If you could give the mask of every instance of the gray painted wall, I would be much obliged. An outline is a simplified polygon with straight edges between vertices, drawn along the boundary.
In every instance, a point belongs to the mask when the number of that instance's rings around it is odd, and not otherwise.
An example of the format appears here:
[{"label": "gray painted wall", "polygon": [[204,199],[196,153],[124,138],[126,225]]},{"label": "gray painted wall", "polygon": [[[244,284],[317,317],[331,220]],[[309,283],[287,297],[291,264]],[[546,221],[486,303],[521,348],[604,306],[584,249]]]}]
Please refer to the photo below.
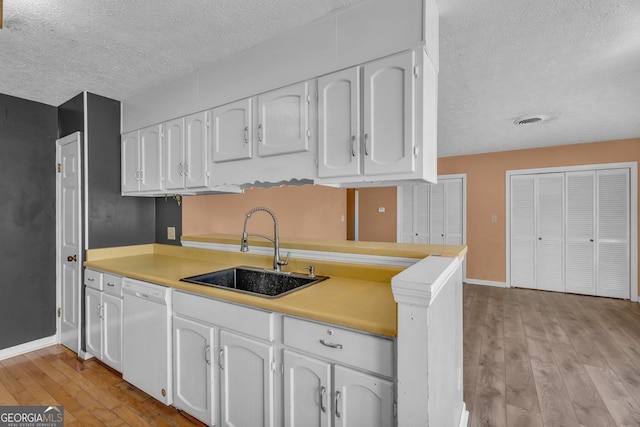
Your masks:
[{"label": "gray painted wall", "polygon": [[55,140],[57,136],[57,108],[51,106],[0,94],[0,329],[0,349],[54,335],[56,331],[56,319],[55,218]]},{"label": "gray painted wall", "polygon": [[[172,197],[165,198],[156,198],[156,233],[155,238],[156,243],[175,245],[181,245],[180,241],[180,237],[182,234],[182,205],[178,206],[177,201]],[[176,240],[167,240],[167,227],[175,227]]]}]

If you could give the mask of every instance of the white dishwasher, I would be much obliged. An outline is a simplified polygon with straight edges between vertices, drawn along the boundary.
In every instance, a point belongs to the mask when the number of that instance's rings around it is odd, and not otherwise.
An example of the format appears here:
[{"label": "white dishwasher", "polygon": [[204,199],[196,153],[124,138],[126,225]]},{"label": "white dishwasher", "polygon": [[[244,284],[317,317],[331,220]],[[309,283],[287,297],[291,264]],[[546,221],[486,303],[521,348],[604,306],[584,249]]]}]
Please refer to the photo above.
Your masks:
[{"label": "white dishwasher", "polygon": [[172,326],[171,322],[172,302],[172,294],[170,288],[136,280],[124,278],[123,285],[123,379],[160,401],[168,405],[173,402],[172,379]]}]

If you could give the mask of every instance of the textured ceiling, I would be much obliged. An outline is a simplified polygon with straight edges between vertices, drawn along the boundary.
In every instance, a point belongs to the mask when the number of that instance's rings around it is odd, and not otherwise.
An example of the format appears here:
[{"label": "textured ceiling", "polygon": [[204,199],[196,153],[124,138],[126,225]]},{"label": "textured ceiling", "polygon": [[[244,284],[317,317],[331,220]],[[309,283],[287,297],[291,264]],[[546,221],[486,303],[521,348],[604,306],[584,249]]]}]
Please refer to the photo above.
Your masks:
[{"label": "textured ceiling", "polygon": [[[446,156],[636,137],[640,137],[640,0],[438,0],[440,19],[439,156]],[[4,0],[4,29],[0,31],[0,92],[57,106],[83,90],[121,100],[211,64],[230,55],[312,21],[334,10],[362,0],[125,0]],[[514,119],[531,114],[543,114],[553,119],[536,125],[515,126]]]}]

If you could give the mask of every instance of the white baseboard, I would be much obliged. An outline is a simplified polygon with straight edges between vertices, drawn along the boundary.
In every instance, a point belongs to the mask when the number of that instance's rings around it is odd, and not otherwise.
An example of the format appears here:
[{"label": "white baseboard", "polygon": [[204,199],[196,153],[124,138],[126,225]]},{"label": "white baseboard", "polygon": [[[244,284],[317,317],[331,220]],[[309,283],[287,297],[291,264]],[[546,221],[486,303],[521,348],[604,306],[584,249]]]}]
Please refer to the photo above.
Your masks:
[{"label": "white baseboard", "polygon": [[53,336],[48,337],[29,342],[12,347],[0,350],[0,360],[3,360],[33,351],[53,345],[58,343],[57,336],[53,334]]},{"label": "white baseboard", "polygon": [[510,287],[504,282],[488,281],[484,280],[468,278],[466,278],[464,282],[470,284],[499,287],[504,288]]},{"label": "white baseboard", "polygon": [[459,427],[467,427],[468,425],[469,418],[470,412],[466,409],[466,405],[463,401],[463,406],[459,424]]}]

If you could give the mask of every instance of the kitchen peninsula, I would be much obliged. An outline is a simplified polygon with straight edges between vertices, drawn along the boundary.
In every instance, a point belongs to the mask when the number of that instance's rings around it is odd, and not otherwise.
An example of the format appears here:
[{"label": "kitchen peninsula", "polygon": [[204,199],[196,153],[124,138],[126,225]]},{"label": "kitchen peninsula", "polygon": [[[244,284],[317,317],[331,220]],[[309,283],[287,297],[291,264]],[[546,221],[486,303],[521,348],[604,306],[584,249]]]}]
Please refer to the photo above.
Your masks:
[{"label": "kitchen peninsula", "polygon": [[[397,425],[466,425],[467,414],[462,397],[462,263],[467,247],[355,242],[328,242],[281,238],[281,251],[291,253],[287,271],[302,272],[304,267],[314,264],[316,275],[330,276],[327,280],[278,298],[265,298],[227,290],[181,282],[180,278],[241,265],[271,268],[270,247],[262,245],[259,239],[250,240],[250,253],[239,253],[239,236],[183,236],[183,244],[197,247],[177,247],[157,244],[87,251],[86,267],[98,271],[170,287],[174,295],[174,335],[177,319],[193,319],[203,303],[226,303],[218,312],[237,308],[240,312],[218,320],[204,321],[220,327],[219,337],[214,340],[211,355],[218,358],[218,365],[211,363],[210,369],[220,378],[221,399],[231,399],[225,378],[232,369],[222,348],[233,349],[218,342],[227,339],[225,327],[240,331],[242,336],[258,336],[257,327],[264,327],[265,333],[258,342],[269,346],[269,365],[274,366],[266,393],[270,396],[263,412],[265,425],[280,425],[290,417],[299,415],[301,408],[290,408],[289,389],[294,368],[310,354],[334,370],[334,385],[322,386],[321,412],[343,417],[338,374],[354,373],[385,387],[380,393],[382,401],[387,396],[388,410],[384,409],[381,416],[397,420]],[[214,424],[218,411],[231,411],[227,400],[221,406],[214,391],[213,409],[208,422]],[[340,347],[337,357],[328,352],[327,344]],[[225,324],[238,320],[246,323],[237,327]],[[247,323],[253,314],[261,325]],[[315,333],[324,334],[319,347]],[[211,310],[201,309],[206,317]],[[180,301],[189,302],[180,309]]]}]

